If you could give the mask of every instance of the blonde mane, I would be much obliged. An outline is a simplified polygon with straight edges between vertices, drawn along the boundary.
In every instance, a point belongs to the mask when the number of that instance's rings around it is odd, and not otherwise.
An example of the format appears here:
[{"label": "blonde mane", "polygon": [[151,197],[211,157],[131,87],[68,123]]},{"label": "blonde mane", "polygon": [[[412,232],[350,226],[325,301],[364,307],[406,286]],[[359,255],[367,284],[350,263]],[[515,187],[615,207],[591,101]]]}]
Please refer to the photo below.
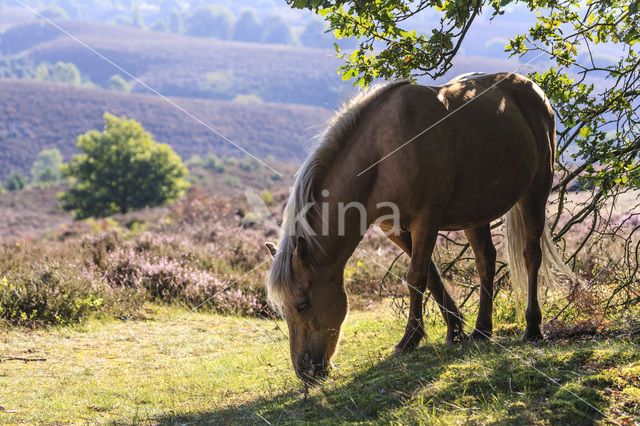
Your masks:
[{"label": "blonde mane", "polygon": [[271,305],[280,312],[283,302],[286,298],[292,281],[291,260],[295,250],[297,237],[302,238],[307,244],[309,251],[309,257],[313,267],[314,254],[321,250],[314,235],[307,229],[295,220],[310,202],[316,210],[310,209],[308,214],[313,214],[317,211],[317,205],[314,198],[315,185],[321,176],[327,165],[333,162],[341,151],[343,144],[356,126],[364,110],[375,101],[392,89],[401,85],[410,84],[407,79],[379,85],[361,91],[344,104],[328,123],[326,130],[315,138],[316,143],[314,148],[297,173],[295,182],[284,212],[279,244],[270,271],[267,281],[267,291]]}]

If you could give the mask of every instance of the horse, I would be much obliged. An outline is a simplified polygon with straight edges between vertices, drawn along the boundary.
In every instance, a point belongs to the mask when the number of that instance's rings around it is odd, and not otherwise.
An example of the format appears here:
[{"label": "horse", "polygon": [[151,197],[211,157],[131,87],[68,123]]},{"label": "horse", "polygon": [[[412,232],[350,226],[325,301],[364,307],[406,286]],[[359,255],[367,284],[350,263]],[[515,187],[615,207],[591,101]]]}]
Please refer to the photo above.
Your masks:
[{"label": "horse", "polygon": [[474,253],[480,280],[479,309],[471,339],[484,340],[492,337],[492,302],[496,255],[489,224],[505,215],[508,255],[514,288],[528,291],[524,340],[542,340],[541,325],[542,316],[538,299],[538,274],[553,283],[555,270],[571,274],[553,245],[544,212],[552,184],[556,149],[555,120],[551,104],[539,86],[526,77],[514,73],[474,74],[458,77],[441,86],[422,86],[403,80],[384,84],[358,94],[333,117],[298,172],[284,211],[279,244],[266,243],[273,258],[266,284],[269,302],[287,320],[291,359],[296,375],[309,385],[326,376],[337,347],[341,328],[349,306],[343,282],[344,266],[371,225],[379,226],[388,238],[411,257],[405,281],[409,288],[409,313],[404,335],[395,348],[396,354],[414,350],[425,335],[422,307],[423,294],[427,288],[442,312],[447,328],[447,341],[452,343],[466,340],[461,313],[445,288],[432,256],[439,230],[463,230]]}]

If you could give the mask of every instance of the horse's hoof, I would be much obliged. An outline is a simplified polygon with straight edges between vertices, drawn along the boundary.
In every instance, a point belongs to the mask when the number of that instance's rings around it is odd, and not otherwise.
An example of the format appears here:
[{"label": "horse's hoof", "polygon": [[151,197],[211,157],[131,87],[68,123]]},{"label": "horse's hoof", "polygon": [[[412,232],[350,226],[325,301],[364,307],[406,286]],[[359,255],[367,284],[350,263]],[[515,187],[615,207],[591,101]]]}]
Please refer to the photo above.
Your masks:
[{"label": "horse's hoof", "polygon": [[523,338],[524,341],[535,342],[543,340],[543,336],[539,328],[532,329],[528,328],[525,331]]},{"label": "horse's hoof", "polygon": [[451,335],[447,335],[447,339],[446,340],[448,345],[454,345],[465,342],[469,340],[469,336],[468,336],[464,333],[456,333],[458,334]]},{"label": "horse's hoof", "polygon": [[417,348],[421,339],[411,338],[406,339],[404,338],[395,346],[393,354],[394,356],[398,355],[405,354],[412,351]]},{"label": "horse's hoof", "polygon": [[491,339],[492,337],[492,332],[490,331],[481,331],[477,329],[475,329],[470,336],[470,339],[476,341],[487,341]]}]

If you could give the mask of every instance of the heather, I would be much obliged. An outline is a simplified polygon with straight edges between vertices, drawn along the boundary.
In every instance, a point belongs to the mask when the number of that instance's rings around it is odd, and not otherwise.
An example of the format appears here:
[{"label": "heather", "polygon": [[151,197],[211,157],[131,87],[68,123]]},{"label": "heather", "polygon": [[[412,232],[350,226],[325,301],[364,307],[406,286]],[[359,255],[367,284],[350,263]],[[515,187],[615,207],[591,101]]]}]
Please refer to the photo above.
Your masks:
[{"label": "heather", "polygon": [[170,208],[160,208],[98,220],[79,221],[59,228],[44,238],[15,240],[0,245],[0,318],[8,324],[31,326],[72,323],[84,320],[92,314],[134,319],[139,314],[145,303],[150,302],[222,313],[258,316],[270,315],[263,284],[265,265],[254,273],[250,273],[255,266],[266,259],[266,252],[261,245],[264,232],[255,230],[239,232],[241,219],[229,202],[203,195],[197,189]]}]

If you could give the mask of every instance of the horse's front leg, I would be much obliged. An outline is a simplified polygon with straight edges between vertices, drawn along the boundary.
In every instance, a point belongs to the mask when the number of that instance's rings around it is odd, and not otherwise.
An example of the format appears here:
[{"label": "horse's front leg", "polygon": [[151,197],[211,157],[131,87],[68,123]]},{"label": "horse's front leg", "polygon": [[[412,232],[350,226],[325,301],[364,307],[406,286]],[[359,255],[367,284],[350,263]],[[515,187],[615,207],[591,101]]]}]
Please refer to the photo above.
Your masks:
[{"label": "horse's front leg", "polygon": [[437,236],[437,226],[426,226],[412,229],[411,234],[411,260],[407,276],[407,284],[409,288],[410,298],[409,314],[404,336],[396,346],[396,352],[406,352],[416,348],[425,334],[422,307],[423,294],[427,287],[439,306],[447,324],[447,342],[454,342],[462,340],[464,336],[462,329],[462,318],[455,304],[444,287],[437,268],[431,259]]}]

